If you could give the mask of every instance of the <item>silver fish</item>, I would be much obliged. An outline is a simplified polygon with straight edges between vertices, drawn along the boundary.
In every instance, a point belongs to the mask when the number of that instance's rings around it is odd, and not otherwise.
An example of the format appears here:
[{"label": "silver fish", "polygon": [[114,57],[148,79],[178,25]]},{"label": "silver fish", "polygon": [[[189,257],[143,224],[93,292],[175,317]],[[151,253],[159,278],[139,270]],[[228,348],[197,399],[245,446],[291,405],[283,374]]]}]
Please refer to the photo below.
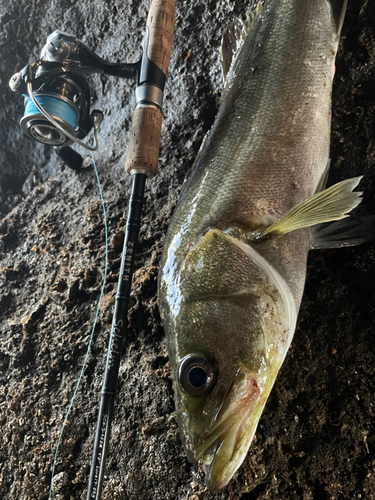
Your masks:
[{"label": "silver fish", "polygon": [[[174,382],[175,403],[182,442],[190,461],[204,460],[207,486],[218,491],[226,485],[245,458],[267,399],[293,337],[305,281],[307,255],[311,242],[311,225],[342,219],[360,202],[359,192],[352,192],[361,178],[350,179],[324,190],[329,162],[331,95],[335,58],[347,0],[267,0],[252,5],[246,20],[234,22],[224,34],[223,51],[225,81],[220,109],[212,129],[204,142],[170,225],[160,266],[158,299],[160,311],[166,334]],[[325,230],[324,237],[329,244],[330,231]],[[320,247],[315,237],[314,247]]]}]

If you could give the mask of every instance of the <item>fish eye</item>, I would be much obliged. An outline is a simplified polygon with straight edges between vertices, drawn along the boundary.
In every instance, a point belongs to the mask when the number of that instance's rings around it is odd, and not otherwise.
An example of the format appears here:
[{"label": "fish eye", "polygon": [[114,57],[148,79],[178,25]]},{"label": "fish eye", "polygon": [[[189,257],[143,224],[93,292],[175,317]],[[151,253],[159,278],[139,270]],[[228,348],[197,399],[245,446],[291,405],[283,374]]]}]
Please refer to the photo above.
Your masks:
[{"label": "fish eye", "polygon": [[217,370],[215,364],[210,361],[202,355],[191,354],[184,357],[180,363],[179,372],[179,381],[184,391],[189,395],[193,397],[207,395],[211,392],[216,383],[217,375]]}]

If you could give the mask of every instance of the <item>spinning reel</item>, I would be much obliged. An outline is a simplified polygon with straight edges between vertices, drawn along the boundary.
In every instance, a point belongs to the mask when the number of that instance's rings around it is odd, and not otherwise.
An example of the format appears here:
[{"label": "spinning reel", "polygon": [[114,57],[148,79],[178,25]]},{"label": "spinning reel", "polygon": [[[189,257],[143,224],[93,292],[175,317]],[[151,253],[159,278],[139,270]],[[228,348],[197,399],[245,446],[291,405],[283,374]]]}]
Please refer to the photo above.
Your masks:
[{"label": "spinning reel", "polygon": [[[100,500],[110,437],[122,348],[128,325],[127,313],[129,304],[146,179],[155,176],[158,170],[159,151],[162,122],[162,109],[163,92],[170,60],[175,22],[175,0],[152,0],[147,20],[146,32],[142,44],[143,52],[140,60],[134,64],[122,63],[110,63],[99,57],[78,39],[61,31],[56,31],[49,36],[38,60],[26,66],[12,77],[9,84],[12,91],[22,94],[25,99],[25,111],[20,123],[24,133],[29,138],[54,147],[57,153],[71,169],[79,170],[82,164],[82,157],[69,146],[73,143],[77,143],[90,150],[97,150],[97,133],[104,115],[99,111],[90,111],[90,92],[86,77],[93,73],[105,74],[123,78],[137,78],[136,97],[136,107],[133,114],[124,169],[133,176],[132,194],[129,199],[126,229],[105,372],[100,404],[87,492],[87,500]],[[82,141],[94,127],[95,143],[93,147]],[[51,499],[56,459],[55,455],[50,492]]]},{"label": "spinning reel", "polygon": [[[136,91],[136,100],[137,106],[145,103],[154,105],[161,109],[165,81],[166,77],[162,70],[147,57],[149,33],[148,27],[142,43],[143,51],[141,59],[136,63],[110,63],[99,57],[82,42],[73,36],[58,30],[49,35],[46,44],[42,49],[40,58],[11,77],[9,84],[12,91],[22,94],[25,98],[25,111],[20,123],[23,132],[29,138],[54,147],[59,157],[72,169],[79,170],[82,164],[82,157],[69,146],[74,142],[94,152],[98,147],[97,134],[104,114],[96,109],[90,113],[90,91],[86,76],[96,73],[123,78],[138,78],[138,85]],[[88,134],[94,127],[95,145],[92,147],[82,141]]]}]

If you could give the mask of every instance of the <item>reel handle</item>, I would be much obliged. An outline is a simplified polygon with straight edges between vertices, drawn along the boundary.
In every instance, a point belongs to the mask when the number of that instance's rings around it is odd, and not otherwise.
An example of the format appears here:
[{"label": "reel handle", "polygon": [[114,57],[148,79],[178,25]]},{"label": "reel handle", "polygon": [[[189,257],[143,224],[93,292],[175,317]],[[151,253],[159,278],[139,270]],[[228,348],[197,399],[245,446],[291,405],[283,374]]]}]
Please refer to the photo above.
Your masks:
[{"label": "reel handle", "polygon": [[[155,176],[158,171],[159,152],[162,120],[162,114],[160,108],[153,104],[144,103],[137,107],[133,114],[127,156],[125,162],[125,168],[127,172],[131,174],[138,173],[145,173],[151,178]],[[167,74],[171,55],[172,46],[175,22],[175,0],[153,0],[148,16],[147,25],[149,32],[149,40],[147,50],[147,57],[162,70],[165,75]]]},{"label": "reel handle", "polygon": [[56,153],[70,169],[74,170],[79,172],[81,168],[83,163],[83,159],[81,155],[70,147],[66,146],[61,148],[55,147]]}]

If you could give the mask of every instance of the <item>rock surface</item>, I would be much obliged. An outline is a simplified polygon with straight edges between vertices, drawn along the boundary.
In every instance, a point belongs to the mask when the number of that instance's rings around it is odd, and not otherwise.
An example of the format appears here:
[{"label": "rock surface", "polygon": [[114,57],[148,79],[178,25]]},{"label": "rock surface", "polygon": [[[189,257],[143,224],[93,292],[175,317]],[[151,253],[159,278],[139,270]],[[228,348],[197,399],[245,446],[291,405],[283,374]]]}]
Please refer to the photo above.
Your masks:
[{"label": "rock surface", "polygon": [[[340,499],[375,498],[375,360],[373,319],[375,315],[375,245],[310,253],[306,289],[295,337],[259,425],[254,442],[243,466],[225,490],[213,495],[204,487],[202,466],[188,464],[178,436],[167,351],[156,303],[156,280],[164,236],[182,184],[205,133],[212,124],[217,109],[216,96],[221,87],[220,46],[221,32],[235,16],[245,12],[247,2],[239,0],[178,1],[175,42],[165,96],[164,119],[159,176],[147,184],[126,344],[118,384],[119,393],[102,500],[170,500]],[[63,166],[51,150],[24,138],[17,123],[24,110],[20,99],[8,90],[7,83],[12,74],[37,57],[49,33],[58,28],[74,34],[109,61],[137,60],[149,2],[131,0],[4,0],[0,7],[0,143],[1,214],[0,242],[0,499],[47,500],[52,466],[59,434],[82,367],[92,327],[104,270],[104,227],[101,206],[90,155],[85,157],[85,168],[79,175]],[[363,209],[375,214],[375,91],[375,4],[370,0],[350,0],[337,62],[333,97],[332,164],[329,183],[363,174]],[[108,279],[88,363],[59,448],[53,498],[63,500],[85,499],[101,387],[120,260],[119,246],[111,245]],[[92,106],[104,110],[105,119],[100,135],[100,150],[95,156],[104,190],[110,236],[125,228],[123,217],[132,184],[123,167],[134,99],[132,82],[99,76],[91,78]],[[23,192],[22,186],[32,170],[38,179]]]}]

